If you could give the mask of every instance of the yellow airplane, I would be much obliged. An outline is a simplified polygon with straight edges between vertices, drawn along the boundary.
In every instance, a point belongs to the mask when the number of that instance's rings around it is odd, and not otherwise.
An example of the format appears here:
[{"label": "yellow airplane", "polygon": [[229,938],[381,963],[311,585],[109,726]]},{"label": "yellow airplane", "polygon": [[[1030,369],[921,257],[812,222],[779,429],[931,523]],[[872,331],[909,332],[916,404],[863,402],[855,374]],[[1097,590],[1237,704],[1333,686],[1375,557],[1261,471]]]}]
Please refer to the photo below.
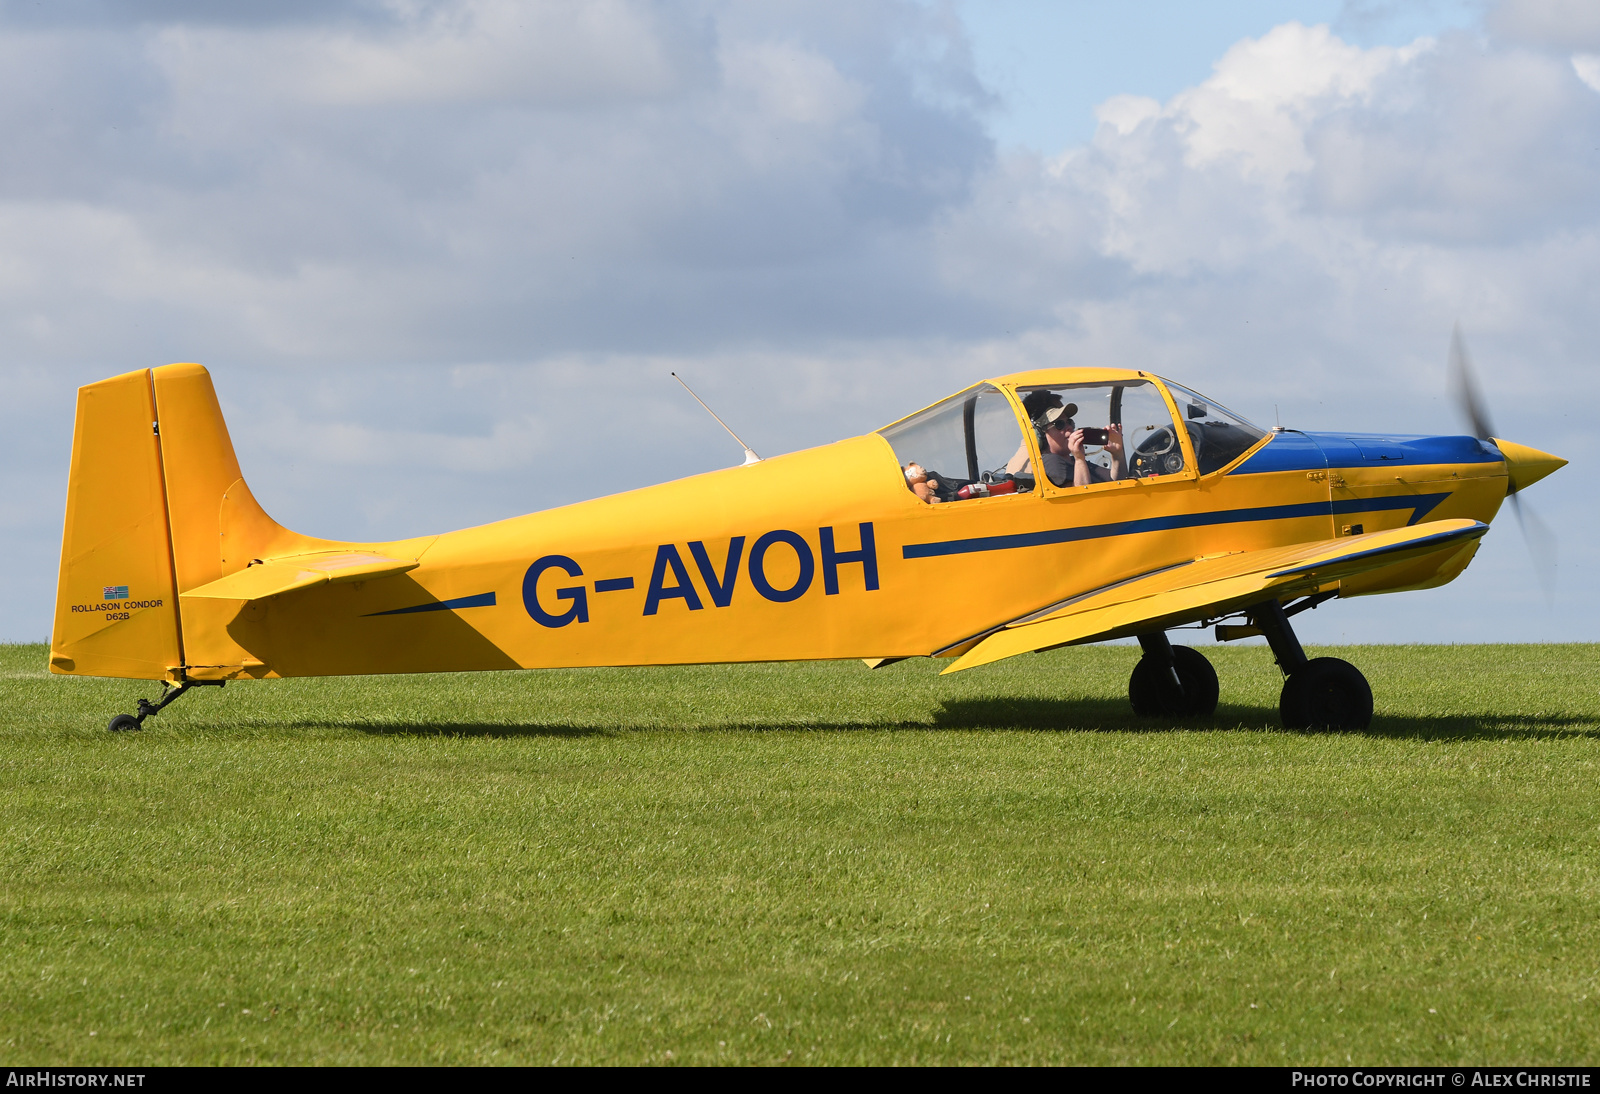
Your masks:
[{"label": "yellow airplane", "polygon": [[1259,428],[1207,398],[1146,371],[1052,368],[986,380],[866,436],[654,486],[455,532],[384,543],[333,542],[288,531],[265,514],[244,481],[207,370],[196,364],[175,364],[117,376],[79,389],[50,670],[55,673],[164,681],[163,697],[111,720],[111,730],[133,729],[190,688],[244,678],[861,658],[872,668],[917,656],[952,658],[948,673],[1032,651],[1133,636],[1144,648],[1128,688],[1139,715],[1209,717],[1218,701],[1217,677],[1202,653],[1167,640],[1172,627],[1215,624],[1221,640],[1264,634],[1285,676],[1280,709],[1286,727],[1366,727],[1372,715],[1372,694],[1360,671],[1338,658],[1306,659],[1288,619],[1331,598],[1441,586],[1463,571],[1505,498],[1564,465],[1556,456],[1487,436],[1348,435]]}]

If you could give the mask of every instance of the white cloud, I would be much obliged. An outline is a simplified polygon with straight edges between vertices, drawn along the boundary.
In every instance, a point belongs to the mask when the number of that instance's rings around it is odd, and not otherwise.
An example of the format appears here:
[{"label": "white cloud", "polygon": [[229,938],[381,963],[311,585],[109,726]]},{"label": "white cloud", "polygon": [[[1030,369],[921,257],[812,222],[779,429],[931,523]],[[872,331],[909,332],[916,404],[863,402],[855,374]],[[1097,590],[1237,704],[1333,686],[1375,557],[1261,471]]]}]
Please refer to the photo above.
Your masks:
[{"label": "white cloud", "polygon": [[1145,123],[1161,117],[1161,102],[1145,96],[1117,95],[1096,106],[1095,115],[1098,122],[1112,127],[1121,135],[1128,135]]},{"label": "white cloud", "polygon": [[[1585,146],[1600,124],[1600,106],[1556,56],[1483,44],[1462,36],[1402,49],[1360,49],[1338,41],[1325,29],[1291,24],[1229,50],[1211,79],[1161,105],[1124,98],[1107,103],[1095,142],[1043,163],[1017,156],[985,181],[973,203],[953,214],[943,269],[968,292],[1049,300],[1070,325],[1085,314],[1157,300],[1182,322],[1211,322],[1215,296],[1262,321],[1345,345],[1361,339],[1343,317],[1364,312],[1447,331],[1454,315],[1512,330],[1538,315],[1537,327],[1577,331],[1585,321],[1576,293],[1600,260],[1600,171]],[[1091,268],[1097,287],[1082,283]]]},{"label": "white cloud", "polygon": [[389,26],[289,25],[269,29],[178,25],[160,29],[148,45],[152,56],[180,96],[216,93],[329,106],[362,106],[516,102],[530,105],[564,106],[659,98],[681,90],[696,60],[692,32],[660,17],[658,9],[629,0],[544,0],[530,3],[505,0],[467,0],[452,5],[388,4],[395,19]]},{"label": "white cloud", "polygon": [[1501,0],[1490,14],[1489,25],[1497,34],[1507,40],[1561,49],[1600,49],[1600,8],[1590,0]]},{"label": "white cloud", "polygon": [[[812,11],[747,5],[467,1],[390,7],[389,18],[257,25],[1,26],[0,130],[19,167],[0,180],[0,250],[20,284],[56,291],[56,309],[149,304],[135,333],[113,324],[58,323],[50,338],[24,303],[0,300],[0,322],[23,338],[14,351],[23,360],[77,359],[98,353],[238,354],[260,360],[515,360],[550,352],[713,344],[721,339],[935,328],[977,318],[957,300],[929,313],[925,228],[940,210],[961,201],[991,155],[969,91],[931,42],[949,35],[941,16],[886,0]],[[77,240],[94,249],[89,223],[104,236],[105,261],[85,262]]]},{"label": "white cloud", "polygon": [[1600,54],[1574,54],[1571,59],[1572,66],[1578,76],[1587,86],[1600,93]]},{"label": "white cloud", "polygon": [[866,97],[866,89],[860,82],[847,79],[829,59],[789,44],[765,43],[730,52],[724,60],[724,72],[730,88],[756,105],[753,114],[773,122],[812,127],[826,127],[846,123],[858,113]]},{"label": "white cloud", "polygon": [[1365,50],[1342,42],[1325,26],[1308,27],[1290,22],[1257,39],[1247,39],[1233,46],[1215,66],[1215,74],[1199,86],[1174,98],[1168,115],[1179,120],[1189,166],[1202,168],[1224,158],[1236,158],[1243,176],[1276,182],[1313,164],[1304,142],[1308,121],[1351,103],[1366,102],[1379,78],[1426,47],[1398,50],[1386,47]]}]

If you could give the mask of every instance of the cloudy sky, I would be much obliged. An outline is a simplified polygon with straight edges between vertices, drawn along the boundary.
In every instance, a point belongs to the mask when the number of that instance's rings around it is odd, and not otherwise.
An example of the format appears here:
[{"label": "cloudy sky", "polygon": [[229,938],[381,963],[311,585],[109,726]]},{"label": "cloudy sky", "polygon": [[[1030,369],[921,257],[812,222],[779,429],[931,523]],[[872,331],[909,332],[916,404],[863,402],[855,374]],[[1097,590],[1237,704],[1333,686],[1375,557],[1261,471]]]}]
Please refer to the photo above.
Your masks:
[{"label": "cloudy sky", "polygon": [[867,431],[978,378],[1043,365],[1116,365],[1157,370],[1269,425],[1361,431],[1457,431],[1444,373],[1452,323],[1462,323],[1502,434],[1570,458],[1573,466],[1526,495],[1560,552],[1549,596],[1509,513],[1463,578],[1442,590],[1340,603],[1303,618],[1307,641],[1597,640],[1600,519],[1594,515],[1600,309],[1600,7],[1591,0],[1260,0],[1083,2],[382,0],[204,3],[194,0],[0,2],[0,394],[0,640],[41,640],[49,631],[76,385],[133,368],[194,359],[211,368],[251,487],[281,523],[317,535],[370,541],[446,530],[735,463],[741,454],[668,377],[677,369],[765,456]]}]

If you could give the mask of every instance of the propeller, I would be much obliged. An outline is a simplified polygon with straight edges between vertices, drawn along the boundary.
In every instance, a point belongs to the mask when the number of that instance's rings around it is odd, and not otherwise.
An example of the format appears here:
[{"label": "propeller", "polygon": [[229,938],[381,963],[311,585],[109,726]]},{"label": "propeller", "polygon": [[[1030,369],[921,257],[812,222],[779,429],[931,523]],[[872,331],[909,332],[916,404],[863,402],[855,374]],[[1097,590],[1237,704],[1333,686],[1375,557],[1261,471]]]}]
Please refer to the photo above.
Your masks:
[{"label": "propeller", "polygon": [[[1496,435],[1458,322],[1453,328],[1449,357],[1449,382],[1459,411],[1478,441],[1498,445]],[[1529,506],[1524,506],[1514,477],[1508,473],[1507,497],[1516,515],[1546,599],[1553,605],[1557,549],[1556,541],[1548,526]]]},{"label": "propeller", "polygon": [[1483,442],[1492,442],[1495,431],[1489,419],[1485,402],[1476,379],[1458,322],[1453,329],[1450,348],[1449,365],[1449,376],[1452,392],[1462,415],[1467,421],[1474,437]]}]

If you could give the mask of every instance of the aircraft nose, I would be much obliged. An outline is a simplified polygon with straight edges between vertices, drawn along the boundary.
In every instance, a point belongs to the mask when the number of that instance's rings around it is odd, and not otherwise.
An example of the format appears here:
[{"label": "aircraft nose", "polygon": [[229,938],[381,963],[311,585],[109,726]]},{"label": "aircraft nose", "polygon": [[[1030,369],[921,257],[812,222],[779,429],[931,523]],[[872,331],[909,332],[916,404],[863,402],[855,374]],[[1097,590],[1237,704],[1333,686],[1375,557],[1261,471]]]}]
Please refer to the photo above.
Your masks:
[{"label": "aircraft nose", "polygon": [[1566,465],[1567,460],[1537,449],[1496,438],[1491,438],[1504,458],[1511,485],[1508,494],[1520,491]]}]

